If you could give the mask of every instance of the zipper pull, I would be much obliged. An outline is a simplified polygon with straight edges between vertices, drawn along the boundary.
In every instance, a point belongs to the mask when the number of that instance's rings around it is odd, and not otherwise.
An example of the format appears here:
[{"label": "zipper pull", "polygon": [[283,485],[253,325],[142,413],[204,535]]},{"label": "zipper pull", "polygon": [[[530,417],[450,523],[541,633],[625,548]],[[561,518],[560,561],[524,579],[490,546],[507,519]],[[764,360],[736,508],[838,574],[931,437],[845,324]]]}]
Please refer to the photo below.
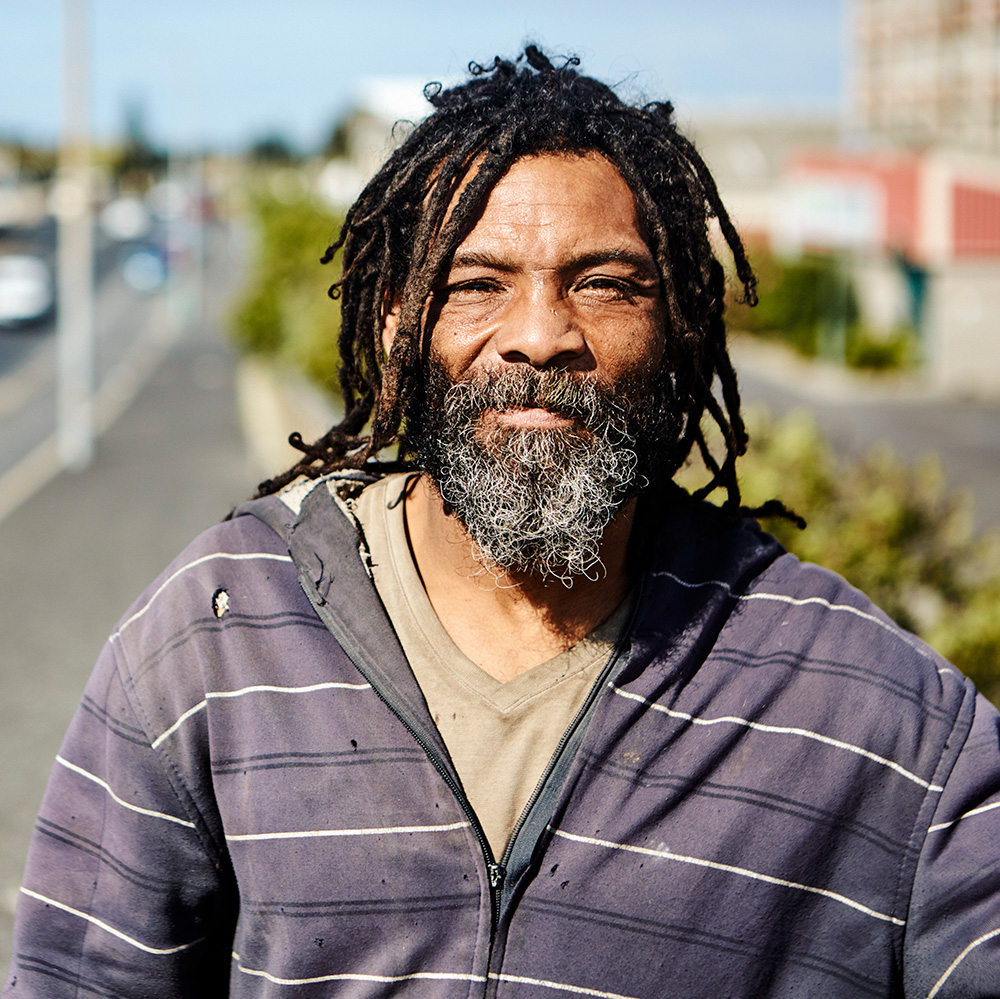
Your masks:
[{"label": "zipper pull", "polygon": [[505,874],[505,868],[499,864],[493,863],[488,865],[488,870],[490,885],[493,890],[498,890],[502,885]]}]

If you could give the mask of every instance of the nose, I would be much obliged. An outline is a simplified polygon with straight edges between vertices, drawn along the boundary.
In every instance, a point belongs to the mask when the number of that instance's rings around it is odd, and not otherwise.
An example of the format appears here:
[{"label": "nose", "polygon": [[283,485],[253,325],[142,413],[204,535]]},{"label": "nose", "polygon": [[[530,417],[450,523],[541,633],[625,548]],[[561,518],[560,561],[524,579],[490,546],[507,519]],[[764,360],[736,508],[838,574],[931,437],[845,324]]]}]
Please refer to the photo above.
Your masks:
[{"label": "nose", "polygon": [[587,343],[583,332],[575,321],[570,308],[559,296],[551,294],[535,294],[526,296],[507,315],[495,339],[495,347],[500,356],[508,363],[527,363],[538,369],[568,367],[587,353]]}]

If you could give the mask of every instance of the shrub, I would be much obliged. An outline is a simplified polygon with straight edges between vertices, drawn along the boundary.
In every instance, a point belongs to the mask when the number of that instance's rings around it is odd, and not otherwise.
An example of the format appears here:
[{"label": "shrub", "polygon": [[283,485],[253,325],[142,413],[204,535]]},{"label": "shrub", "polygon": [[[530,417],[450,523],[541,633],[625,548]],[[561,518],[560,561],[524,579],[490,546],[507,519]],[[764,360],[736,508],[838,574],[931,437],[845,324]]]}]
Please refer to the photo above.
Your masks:
[{"label": "shrub", "polygon": [[752,256],[759,283],[760,302],[754,309],[736,300],[728,305],[728,327],[786,343],[806,357],[824,356],[852,367],[878,371],[905,369],[916,365],[919,353],[915,334],[911,327],[902,327],[885,336],[873,333],[862,320],[852,281],[844,266],[836,257],[813,254],[790,259],[759,251]]},{"label": "shrub", "polygon": [[900,625],[920,635],[971,678],[988,697],[1000,702],[1000,539],[994,536],[973,538],[968,498],[946,492],[937,458],[926,458],[912,467],[900,462],[887,448],[876,448],[858,461],[839,461],[807,415],[795,414],[775,422],[762,410],[749,412],[752,442],[749,453],[741,460],[741,484],[746,505],[755,506],[776,495],[809,522],[801,531],[785,520],[769,519],[765,526],[786,548],[804,560],[818,563],[837,572],[867,594]]},{"label": "shrub", "polygon": [[864,327],[858,326],[849,332],[847,343],[845,361],[849,367],[877,371],[906,370],[918,366],[920,352],[917,337],[911,327],[901,327],[886,336],[878,337],[872,336]]},{"label": "shrub", "polygon": [[737,302],[730,304],[729,326],[733,328],[784,341],[806,356],[814,356],[821,352],[831,336],[831,328],[840,326],[845,330],[856,324],[858,312],[856,300],[851,282],[833,257],[807,256],[791,260],[764,253],[753,255],[759,281],[760,301],[754,309]]},{"label": "shrub", "polygon": [[251,198],[250,211],[255,247],[246,288],[232,309],[230,326],[237,346],[246,353],[268,355],[305,372],[310,379],[333,396],[338,393],[336,373],[339,362],[337,348],[339,309],[327,296],[327,289],[338,276],[335,263],[324,267],[319,264],[320,255],[343,221],[305,196],[289,197],[283,188],[280,197],[269,191],[259,191]]}]

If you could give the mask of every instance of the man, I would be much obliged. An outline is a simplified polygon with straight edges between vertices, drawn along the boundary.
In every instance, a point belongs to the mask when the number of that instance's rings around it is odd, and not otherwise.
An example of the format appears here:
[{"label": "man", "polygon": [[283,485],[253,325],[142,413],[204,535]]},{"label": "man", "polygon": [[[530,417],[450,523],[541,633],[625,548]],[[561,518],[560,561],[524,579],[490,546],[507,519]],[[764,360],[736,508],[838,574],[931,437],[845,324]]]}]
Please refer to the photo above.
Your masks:
[{"label": "man", "polygon": [[[959,674],[835,576],[788,556],[741,513],[735,461],[746,441],[722,323],[723,277],[708,240],[708,217],[717,217],[749,299],[754,277],[704,164],[674,127],[669,105],[629,108],[605,87],[529,47],[519,63],[499,61],[448,92],[363,193],[326,259],[343,246],[341,352],[347,417],[260,497],[196,541],[132,607],[109,640],[53,771],[22,888],[9,996],[601,996],[1000,996],[1000,760],[997,715]],[[693,498],[670,482],[693,448],[705,460],[710,482]],[[721,428],[726,456],[719,462],[706,445],[702,417]],[[376,454],[398,440],[400,462],[380,465]],[[700,500],[718,485],[728,493],[722,510]]]}]

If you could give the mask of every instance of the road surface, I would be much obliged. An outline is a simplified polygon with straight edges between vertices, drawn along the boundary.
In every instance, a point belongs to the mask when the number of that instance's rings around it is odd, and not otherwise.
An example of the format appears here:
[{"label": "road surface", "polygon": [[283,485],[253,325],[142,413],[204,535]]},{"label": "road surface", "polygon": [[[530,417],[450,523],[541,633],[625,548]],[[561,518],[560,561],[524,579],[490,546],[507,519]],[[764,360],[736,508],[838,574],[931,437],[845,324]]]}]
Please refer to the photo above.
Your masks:
[{"label": "road surface", "polygon": [[734,351],[743,401],[747,405],[764,404],[777,416],[796,410],[809,412],[839,454],[850,459],[861,456],[877,443],[887,443],[901,459],[912,462],[929,453],[938,455],[948,489],[972,493],[974,530],[1000,529],[1000,405],[944,397],[915,381],[881,382],[798,361],[782,352],[738,340]]}]

